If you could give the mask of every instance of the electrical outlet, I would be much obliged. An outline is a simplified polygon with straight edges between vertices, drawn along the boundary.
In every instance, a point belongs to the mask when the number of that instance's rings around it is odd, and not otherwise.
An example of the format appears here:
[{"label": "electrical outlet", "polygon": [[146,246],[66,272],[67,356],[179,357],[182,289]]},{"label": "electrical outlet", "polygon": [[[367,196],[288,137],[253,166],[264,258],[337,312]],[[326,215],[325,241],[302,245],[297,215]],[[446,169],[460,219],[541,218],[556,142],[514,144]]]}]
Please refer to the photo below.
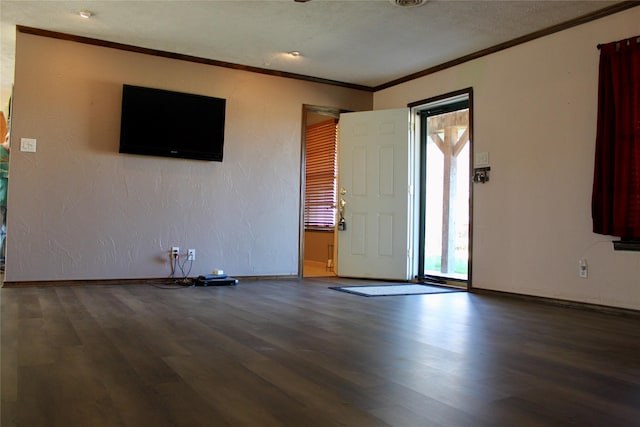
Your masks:
[{"label": "electrical outlet", "polygon": [[587,261],[584,257],[578,261],[579,271],[578,270],[580,279],[581,278],[585,278],[585,280],[588,276],[588,266]]},{"label": "electrical outlet", "polygon": [[171,251],[171,255],[174,257],[178,256],[180,251],[180,248],[178,247],[172,247]]},{"label": "electrical outlet", "polygon": [[196,250],[194,249],[188,249],[188,253],[187,258],[188,261],[194,261],[196,257]]}]

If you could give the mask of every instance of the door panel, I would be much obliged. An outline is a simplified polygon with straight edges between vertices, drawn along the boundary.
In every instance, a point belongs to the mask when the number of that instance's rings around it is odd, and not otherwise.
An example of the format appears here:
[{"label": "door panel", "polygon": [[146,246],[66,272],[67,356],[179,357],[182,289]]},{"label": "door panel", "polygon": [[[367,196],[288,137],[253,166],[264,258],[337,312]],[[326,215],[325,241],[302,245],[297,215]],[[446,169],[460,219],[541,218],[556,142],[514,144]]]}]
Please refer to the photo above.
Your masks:
[{"label": "door panel", "polygon": [[342,114],[340,119],[339,166],[339,196],[340,216],[344,219],[345,229],[338,231],[338,255],[337,272],[339,276],[399,280],[408,280],[411,275],[409,254],[410,226],[408,214],[412,201],[409,195],[411,165],[409,155],[409,109],[399,109]]}]

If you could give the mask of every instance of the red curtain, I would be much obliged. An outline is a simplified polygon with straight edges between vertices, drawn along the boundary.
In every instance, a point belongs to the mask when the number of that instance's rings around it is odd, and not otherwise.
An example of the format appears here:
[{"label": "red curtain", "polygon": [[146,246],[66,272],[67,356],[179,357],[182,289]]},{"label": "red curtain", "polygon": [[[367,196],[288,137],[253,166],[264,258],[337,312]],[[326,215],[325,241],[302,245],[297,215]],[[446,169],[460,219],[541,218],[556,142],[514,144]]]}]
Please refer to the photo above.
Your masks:
[{"label": "red curtain", "polygon": [[594,177],[592,201],[593,232],[634,240],[640,239],[640,36],[625,40],[606,44],[600,47],[598,114]]}]

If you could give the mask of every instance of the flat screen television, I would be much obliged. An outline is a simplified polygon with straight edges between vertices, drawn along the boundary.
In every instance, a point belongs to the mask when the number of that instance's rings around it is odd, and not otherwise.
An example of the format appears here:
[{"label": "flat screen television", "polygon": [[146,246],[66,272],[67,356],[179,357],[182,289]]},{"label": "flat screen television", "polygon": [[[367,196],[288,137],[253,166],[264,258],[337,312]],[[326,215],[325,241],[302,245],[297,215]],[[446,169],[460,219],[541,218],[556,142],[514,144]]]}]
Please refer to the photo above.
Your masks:
[{"label": "flat screen television", "polygon": [[223,158],[226,99],[124,84],[122,92],[121,127],[119,152],[133,154],[204,160],[221,162]]}]

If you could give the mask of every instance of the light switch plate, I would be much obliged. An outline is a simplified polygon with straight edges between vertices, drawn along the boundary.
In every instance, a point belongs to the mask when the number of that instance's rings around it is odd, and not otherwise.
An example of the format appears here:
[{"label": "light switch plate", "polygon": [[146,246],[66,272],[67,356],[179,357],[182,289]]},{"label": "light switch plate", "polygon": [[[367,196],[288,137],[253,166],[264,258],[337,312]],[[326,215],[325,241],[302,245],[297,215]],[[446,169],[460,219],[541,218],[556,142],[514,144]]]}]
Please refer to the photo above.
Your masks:
[{"label": "light switch plate", "polygon": [[28,138],[21,138],[20,151],[25,152],[36,152],[36,139]]},{"label": "light switch plate", "polygon": [[478,168],[487,167],[489,166],[489,153],[487,152],[479,152],[475,154],[475,163],[474,167]]}]

